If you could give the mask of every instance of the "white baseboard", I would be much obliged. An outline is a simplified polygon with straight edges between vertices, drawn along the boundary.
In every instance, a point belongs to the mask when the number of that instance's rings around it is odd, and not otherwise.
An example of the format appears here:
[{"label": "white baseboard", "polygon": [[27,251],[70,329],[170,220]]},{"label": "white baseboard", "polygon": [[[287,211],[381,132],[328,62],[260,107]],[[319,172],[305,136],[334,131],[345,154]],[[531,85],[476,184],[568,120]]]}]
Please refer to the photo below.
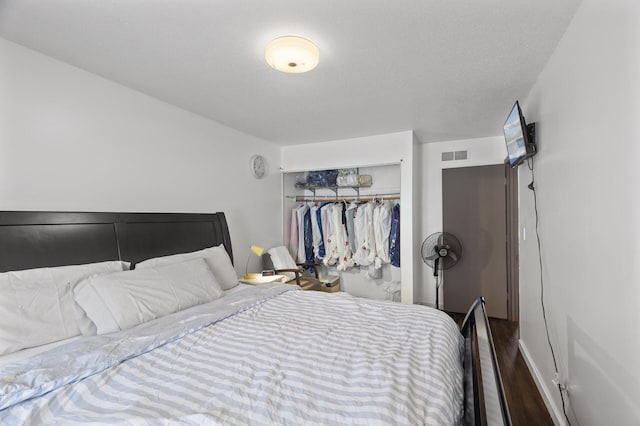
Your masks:
[{"label": "white baseboard", "polygon": [[551,395],[550,389],[546,386],[541,374],[537,368],[530,355],[523,340],[519,339],[519,348],[533,378],[549,412],[556,426],[567,426],[562,410],[557,405]]}]

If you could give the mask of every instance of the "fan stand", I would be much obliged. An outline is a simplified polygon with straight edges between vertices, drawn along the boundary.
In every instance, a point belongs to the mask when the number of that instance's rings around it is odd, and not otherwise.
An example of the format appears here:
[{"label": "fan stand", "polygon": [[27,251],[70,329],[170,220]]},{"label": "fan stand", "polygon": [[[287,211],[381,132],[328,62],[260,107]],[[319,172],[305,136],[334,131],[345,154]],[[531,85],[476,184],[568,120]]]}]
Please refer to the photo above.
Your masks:
[{"label": "fan stand", "polygon": [[435,278],[436,286],[435,285],[436,291],[436,309],[440,309],[439,306],[439,278],[438,274],[435,274]]},{"label": "fan stand", "polygon": [[434,273],[436,288],[436,309],[440,310],[439,305],[439,276],[438,272],[439,262],[440,258],[436,258],[434,262]]}]

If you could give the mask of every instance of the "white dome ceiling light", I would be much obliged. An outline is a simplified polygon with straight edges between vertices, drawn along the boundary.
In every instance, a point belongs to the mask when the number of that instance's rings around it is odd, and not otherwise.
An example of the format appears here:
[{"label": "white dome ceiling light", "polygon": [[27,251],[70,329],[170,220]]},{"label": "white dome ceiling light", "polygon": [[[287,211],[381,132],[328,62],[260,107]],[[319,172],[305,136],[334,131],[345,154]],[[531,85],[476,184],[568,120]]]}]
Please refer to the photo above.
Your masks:
[{"label": "white dome ceiling light", "polygon": [[320,52],[317,46],[307,39],[295,36],[283,36],[273,40],[265,47],[265,58],[268,64],[276,70],[288,73],[302,73],[310,71],[318,65]]}]

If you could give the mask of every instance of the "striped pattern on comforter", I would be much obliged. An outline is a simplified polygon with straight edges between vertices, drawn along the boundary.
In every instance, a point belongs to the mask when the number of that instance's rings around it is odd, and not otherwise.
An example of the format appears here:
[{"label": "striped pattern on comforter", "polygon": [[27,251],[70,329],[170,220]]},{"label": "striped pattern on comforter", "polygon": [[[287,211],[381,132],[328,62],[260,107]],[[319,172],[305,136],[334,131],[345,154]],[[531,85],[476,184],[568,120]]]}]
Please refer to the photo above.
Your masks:
[{"label": "striped pattern on comforter", "polygon": [[71,424],[91,422],[106,424],[304,424],[418,424],[451,425],[459,423],[462,415],[462,339],[454,322],[443,313],[429,308],[353,298],[345,294],[336,295],[317,292],[288,291],[220,321],[96,374],[0,412],[0,420],[30,424]]}]

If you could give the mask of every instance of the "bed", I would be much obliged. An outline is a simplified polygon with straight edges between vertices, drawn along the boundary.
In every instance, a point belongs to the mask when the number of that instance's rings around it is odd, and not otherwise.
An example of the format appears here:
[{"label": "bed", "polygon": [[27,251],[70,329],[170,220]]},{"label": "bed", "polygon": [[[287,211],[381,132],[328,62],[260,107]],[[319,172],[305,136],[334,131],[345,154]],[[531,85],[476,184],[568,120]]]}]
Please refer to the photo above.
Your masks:
[{"label": "bed", "polygon": [[[0,212],[0,286],[3,273],[11,275],[5,294],[18,294],[25,279],[16,279],[41,268],[76,268],[68,265],[97,265],[106,270],[84,276],[78,283],[55,287],[58,295],[67,290],[75,328],[64,326],[65,338],[49,341],[58,329],[43,334],[50,319],[67,318],[56,311],[31,325],[25,320],[16,325],[24,337],[9,343],[30,346],[0,356],[0,424],[396,424],[511,424],[482,298],[471,307],[461,329],[443,312],[421,306],[360,299],[348,295],[299,290],[296,286],[282,284],[251,286],[238,284],[228,273],[233,257],[230,235],[224,214]],[[224,257],[229,265],[220,266],[183,253],[216,251],[217,260]],[[171,283],[171,303],[159,299],[165,287],[155,287],[148,277]],[[24,306],[0,299],[0,309],[20,313]],[[180,289],[176,281],[194,283],[191,287]],[[49,269],[45,279],[57,279]],[[206,282],[215,281],[214,291]],[[47,298],[38,296],[37,304]]]}]

